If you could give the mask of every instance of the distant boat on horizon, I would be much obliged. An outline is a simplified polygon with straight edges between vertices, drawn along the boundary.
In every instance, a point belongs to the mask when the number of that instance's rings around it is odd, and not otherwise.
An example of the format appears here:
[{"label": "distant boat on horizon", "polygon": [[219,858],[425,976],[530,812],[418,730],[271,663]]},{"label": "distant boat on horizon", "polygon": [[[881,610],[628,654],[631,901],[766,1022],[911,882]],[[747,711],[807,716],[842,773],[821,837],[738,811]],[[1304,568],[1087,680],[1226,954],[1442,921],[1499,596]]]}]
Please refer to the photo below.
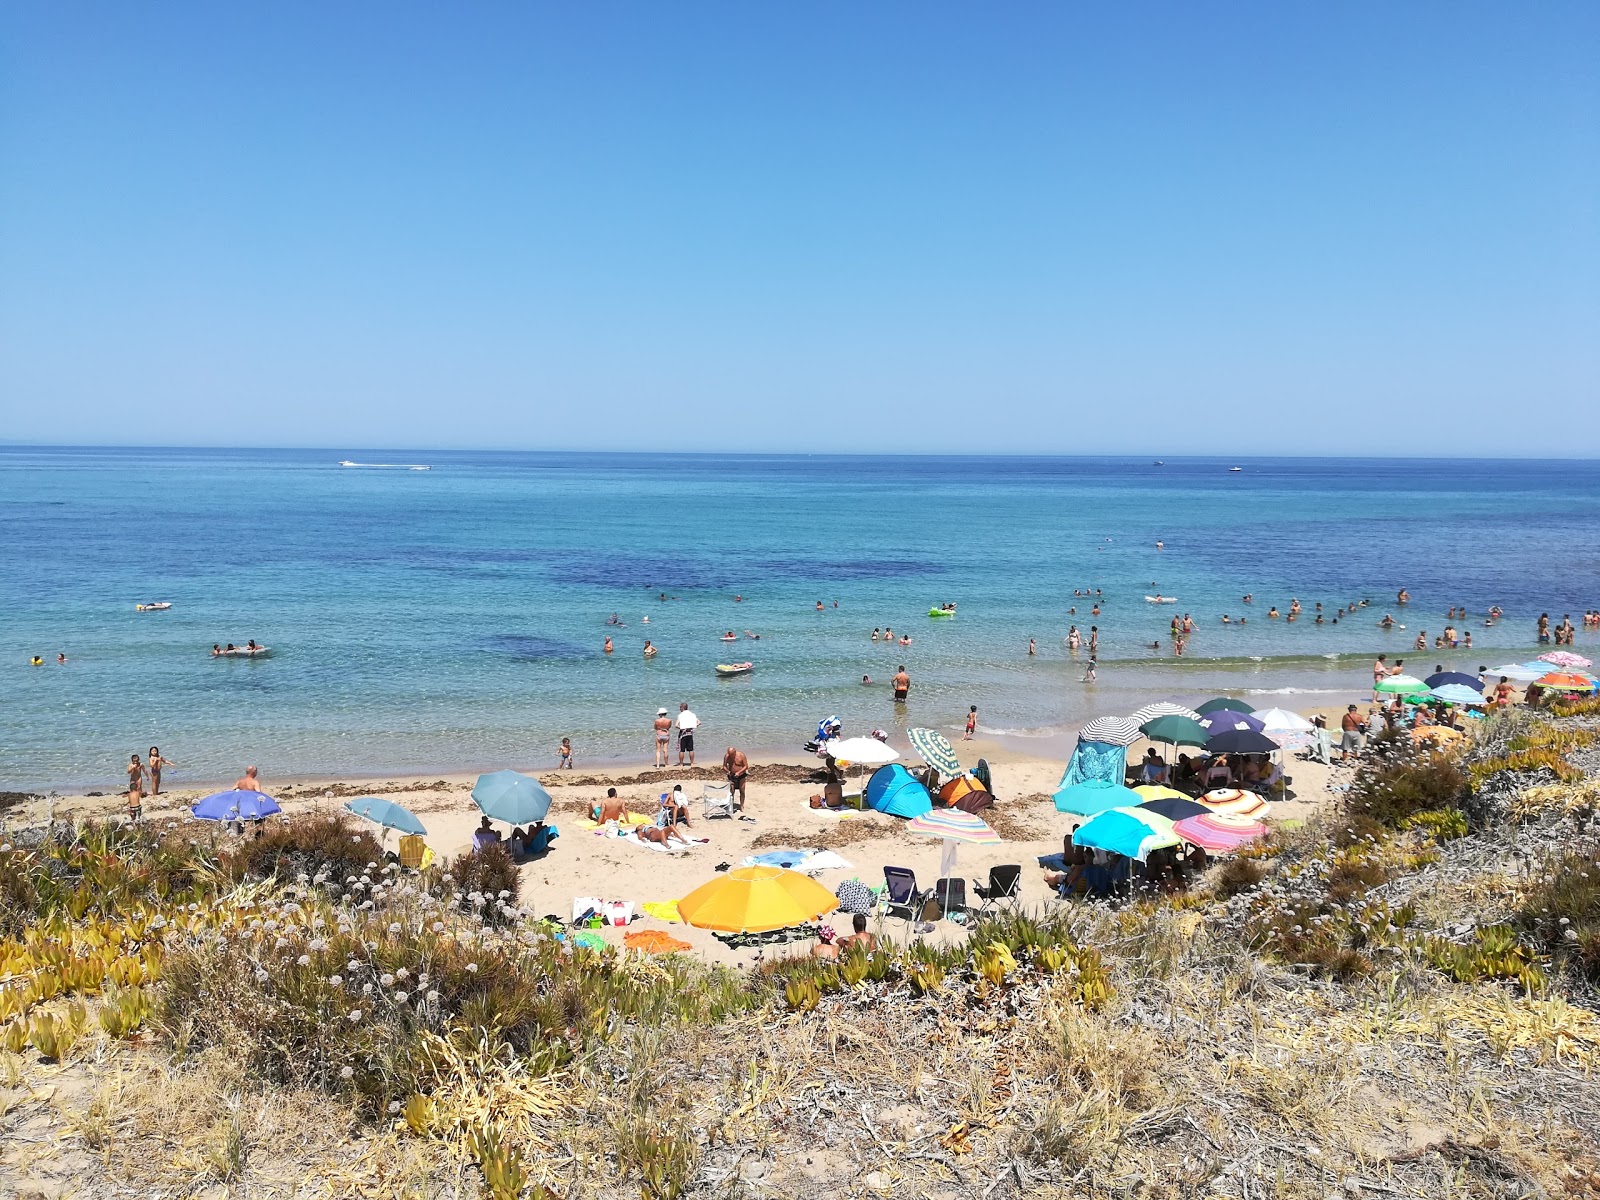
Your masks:
[{"label": "distant boat on horizon", "polygon": [[1153,464],[1155,466],[1165,466],[1164,460],[1155,460]]},{"label": "distant boat on horizon", "polygon": [[1233,466],[1229,468],[1230,473],[1238,473],[1242,472],[1243,468],[1239,466]]},{"label": "distant boat on horizon", "polygon": [[363,463],[350,460],[342,460],[337,464],[343,468],[387,469],[394,470],[402,469],[416,471],[430,471],[432,466],[421,464]]}]

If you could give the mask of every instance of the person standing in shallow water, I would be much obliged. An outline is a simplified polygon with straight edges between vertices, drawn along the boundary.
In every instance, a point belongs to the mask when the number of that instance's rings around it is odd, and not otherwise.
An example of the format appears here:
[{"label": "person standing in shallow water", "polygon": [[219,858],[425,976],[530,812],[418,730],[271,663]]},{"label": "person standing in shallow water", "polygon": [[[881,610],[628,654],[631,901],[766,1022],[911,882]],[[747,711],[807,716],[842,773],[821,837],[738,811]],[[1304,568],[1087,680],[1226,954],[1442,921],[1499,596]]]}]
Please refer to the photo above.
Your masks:
[{"label": "person standing in shallow water", "polygon": [[898,702],[903,702],[907,699],[911,682],[910,677],[904,664],[901,664],[892,679],[893,699]]}]

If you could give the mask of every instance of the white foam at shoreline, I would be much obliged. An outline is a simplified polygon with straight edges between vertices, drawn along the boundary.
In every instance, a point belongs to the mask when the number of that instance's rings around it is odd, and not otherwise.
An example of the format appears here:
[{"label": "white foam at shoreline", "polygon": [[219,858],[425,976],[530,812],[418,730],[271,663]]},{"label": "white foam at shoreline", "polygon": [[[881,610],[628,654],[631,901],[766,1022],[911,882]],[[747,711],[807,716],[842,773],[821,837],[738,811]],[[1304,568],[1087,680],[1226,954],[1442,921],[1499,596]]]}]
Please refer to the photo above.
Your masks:
[{"label": "white foam at shoreline", "polygon": [[1357,688],[1338,688],[1334,689],[1304,688],[1290,686],[1285,687],[1266,689],[1247,689],[1246,694],[1255,695],[1328,694],[1335,695],[1361,690]]}]

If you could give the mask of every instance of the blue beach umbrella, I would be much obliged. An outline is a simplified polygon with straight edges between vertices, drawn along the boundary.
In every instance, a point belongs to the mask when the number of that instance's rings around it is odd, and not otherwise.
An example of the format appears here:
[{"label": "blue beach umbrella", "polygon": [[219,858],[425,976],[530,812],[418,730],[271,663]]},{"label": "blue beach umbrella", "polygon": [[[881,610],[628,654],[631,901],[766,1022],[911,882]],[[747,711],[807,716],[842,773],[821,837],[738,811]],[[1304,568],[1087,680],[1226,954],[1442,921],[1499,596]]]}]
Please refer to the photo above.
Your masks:
[{"label": "blue beach umbrella", "polygon": [[1426,677],[1424,681],[1430,688],[1438,688],[1448,685],[1459,685],[1482,693],[1483,686],[1476,677],[1462,672],[1454,671],[1442,671]]},{"label": "blue beach umbrella", "polygon": [[1057,809],[1061,812],[1090,817],[1114,808],[1137,806],[1144,798],[1129,788],[1113,782],[1101,780],[1088,780],[1058,790],[1053,797]]},{"label": "blue beach umbrella", "polygon": [[1230,728],[1212,735],[1207,744],[1207,749],[1213,753],[1273,753],[1280,749],[1279,744],[1265,734],[1249,729],[1234,729]]},{"label": "blue beach umbrella", "polygon": [[1475,688],[1453,683],[1432,688],[1431,695],[1435,698],[1450,704],[1470,706],[1482,706],[1486,703],[1483,695]]},{"label": "blue beach umbrella", "polygon": [[392,828],[405,833],[426,835],[427,831],[421,821],[407,809],[397,803],[377,797],[363,797],[347,801],[344,807],[352,813],[372,821],[386,828]]},{"label": "blue beach umbrella", "polygon": [[1209,739],[1220,732],[1249,730],[1258,733],[1264,732],[1264,721],[1252,712],[1248,713],[1237,710],[1216,710],[1202,717],[1198,723],[1206,732]]},{"label": "blue beach umbrella", "polygon": [[1147,810],[1114,809],[1097,815],[1073,832],[1073,843],[1122,855],[1143,862],[1151,850],[1177,845],[1181,840],[1173,831],[1173,821]]},{"label": "blue beach umbrella", "polygon": [[486,816],[515,825],[541,821],[547,815],[553,799],[538,780],[508,769],[480,776],[472,789],[472,799]]},{"label": "blue beach umbrella", "polygon": [[281,808],[273,798],[261,792],[235,789],[213,794],[203,798],[190,808],[191,815],[197,819],[217,821],[254,820],[282,812]]}]

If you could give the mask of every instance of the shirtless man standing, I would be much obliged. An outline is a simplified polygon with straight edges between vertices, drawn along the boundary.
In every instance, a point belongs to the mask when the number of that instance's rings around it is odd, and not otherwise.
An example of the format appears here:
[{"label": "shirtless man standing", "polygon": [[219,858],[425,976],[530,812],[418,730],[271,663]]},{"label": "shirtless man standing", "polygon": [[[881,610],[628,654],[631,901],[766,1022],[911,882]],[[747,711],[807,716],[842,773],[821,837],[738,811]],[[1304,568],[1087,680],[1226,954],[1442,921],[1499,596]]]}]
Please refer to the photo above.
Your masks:
[{"label": "shirtless man standing", "polygon": [[911,682],[910,677],[905,666],[901,664],[892,679],[893,699],[898,702],[904,702],[907,698]]},{"label": "shirtless man standing", "polygon": [[729,781],[730,795],[734,800],[737,810],[742,814],[745,806],[747,777],[749,768],[748,758],[743,751],[735,747],[729,746],[724,754],[723,765]]},{"label": "shirtless man standing", "polygon": [[258,766],[250,765],[246,769],[243,777],[236,781],[233,789],[242,791],[261,792],[260,782],[258,776]]}]

